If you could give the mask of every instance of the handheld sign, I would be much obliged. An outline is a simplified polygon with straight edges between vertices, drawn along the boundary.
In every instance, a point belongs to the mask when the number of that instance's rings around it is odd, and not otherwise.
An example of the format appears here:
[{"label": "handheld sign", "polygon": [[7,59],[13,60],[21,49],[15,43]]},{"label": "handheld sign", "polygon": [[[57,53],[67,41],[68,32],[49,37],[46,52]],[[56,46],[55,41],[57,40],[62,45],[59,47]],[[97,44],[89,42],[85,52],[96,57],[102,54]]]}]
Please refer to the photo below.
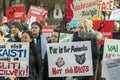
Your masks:
[{"label": "handheld sign", "polygon": [[92,76],[93,74],[92,59],[91,46],[91,42],[89,41],[82,41],[80,42],[76,42],[60,43],[53,43],[47,44],[47,53],[48,57],[49,73],[49,77],[56,77],[71,76]]},{"label": "handheld sign", "polygon": [[20,43],[14,42],[8,42],[4,43],[0,43],[0,76],[9,76],[24,77],[28,77],[29,75],[29,43],[25,43],[19,42]]}]

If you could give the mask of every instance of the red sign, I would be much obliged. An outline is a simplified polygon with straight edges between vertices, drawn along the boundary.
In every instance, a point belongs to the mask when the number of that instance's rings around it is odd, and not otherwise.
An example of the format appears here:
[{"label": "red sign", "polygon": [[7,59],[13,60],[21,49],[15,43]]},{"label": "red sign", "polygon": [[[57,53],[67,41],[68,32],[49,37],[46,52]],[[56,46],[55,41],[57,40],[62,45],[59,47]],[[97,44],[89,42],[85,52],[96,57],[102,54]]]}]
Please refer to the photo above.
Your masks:
[{"label": "red sign", "polygon": [[8,20],[21,20],[25,19],[25,7],[23,6],[14,6],[10,7],[6,7],[6,16]]},{"label": "red sign", "polygon": [[47,12],[44,8],[33,6],[31,6],[29,10],[25,21],[26,23],[31,24],[33,22],[41,22],[39,21],[44,20],[47,13]]},{"label": "red sign", "polygon": [[103,37],[102,39],[97,42],[101,45],[105,44],[104,43],[104,39],[107,38],[109,39],[112,38],[112,34],[114,33],[112,33],[114,25],[114,21],[112,20],[104,20],[100,21],[93,21],[93,25],[95,30],[100,31],[102,33]]},{"label": "red sign", "polygon": [[54,30],[53,26],[47,25],[48,26],[43,26],[42,29],[42,34],[51,35],[53,32],[53,28]]},{"label": "red sign", "polygon": [[2,24],[8,22],[9,22],[7,18],[8,17],[3,16],[2,19]]}]

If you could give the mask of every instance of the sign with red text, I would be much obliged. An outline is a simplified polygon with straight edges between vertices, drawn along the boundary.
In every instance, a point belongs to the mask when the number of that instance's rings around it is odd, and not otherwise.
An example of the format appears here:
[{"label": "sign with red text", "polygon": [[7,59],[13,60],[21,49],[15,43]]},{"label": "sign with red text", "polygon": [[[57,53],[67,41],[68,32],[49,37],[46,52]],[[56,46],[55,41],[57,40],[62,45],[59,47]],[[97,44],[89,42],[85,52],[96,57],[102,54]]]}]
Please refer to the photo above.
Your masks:
[{"label": "sign with red text", "polygon": [[29,75],[29,43],[24,43],[20,42],[22,43],[13,42],[15,43],[11,42],[8,42],[4,43],[0,43],[0,76],[9,76],[24,77],[28,77]]},{"label": "sign with red text", "polygon": [[100,20],[98,21],[97,20],[93,21],[93,23],[94,29],[102,33],[103,36],[101,40],[100,40],[97,42],[101,45],[104,45],[104,39],[106,38],[111,39],[112,38],[112,34],[114,33],[112,33],[114,25],[114,21],[112,20]]},{"label": "sign with red text", "polygon": [[91,44],[91,42],[89,41],[81,41],[79,42],[75,42],[59,43],[51,43],[47,44],[47,50],[48,60],[49,70],[48,68],[49,72],[49,77],[56,77],[71,76],[92,76],[93,74],[92,59]]},{"label": "sign with red text", "polygon": [[25,6],[8,6],[10,7],[6,7],[6,16],[8,20],[24,20],[25,18],[25,14],[26,16],[25,11]]},{"label": "sign with red text", "polygon": [[29,28],[31,26],[32,22],[41,22],[39,21],[44,20],[46,15],[47,15],[47,11],[43,8],[36,6],[31,6],[28,12],[27,16],[25,20],[25,22],[29,24]]},{"label": "sign with red text", "polygon": [[42,26],[42,34],[47,35],[51,35],[53,32],[54,27],[50,25],[46,25],[48,26]]},{"label": "sign with red text", "polygon": [[109,11],[113,10],[114,6],[114,0],[99,0],[99,10],[102,11]]},{"label": "sign with red text", "polygon": [[98,2],[97,1],[99,0],[73,0],[73,5],[75,6],[71,6],[73,13],[73,18],[80,21],[86,19],[90,19],[98,15]]}]

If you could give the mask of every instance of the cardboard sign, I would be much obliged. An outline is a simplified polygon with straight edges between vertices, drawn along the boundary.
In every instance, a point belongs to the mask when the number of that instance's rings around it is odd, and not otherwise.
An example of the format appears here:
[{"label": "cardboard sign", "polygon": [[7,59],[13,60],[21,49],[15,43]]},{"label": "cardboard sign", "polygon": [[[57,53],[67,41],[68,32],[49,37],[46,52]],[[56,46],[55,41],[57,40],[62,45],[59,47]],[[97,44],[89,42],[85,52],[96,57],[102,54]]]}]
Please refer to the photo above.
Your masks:
[{"label": "cardboard sign", "polygon": [[6,16],[8,20],[24,20],[25,18],[25,14],[26,16],[25,11],[25,6],[14,6],[10,7],[6,7]]},{"label": "cardboard sign", "polygon": [[93,22],[94,29],[101,32],[103,36],[103,38],[97,42],[101,45],[104,45],[104,39],[107,38],[111,39],[112,38],[112,34],[114,33],[112,33],[114,25],[114,21],[112,20],[101,20],[103,21],[99,20],[99,21],[96,20],[94,21]]},{"label": "cardboard sign", "polygon": [[75,42],[59,43],[51,43],[47,44],[47,50],[48,60],[49,70],[48,68],[49,72],[49,77],[57,77],[72,76],[92,76],[93,74],[92,59],[91,44],[91,42],[89,41],[81,41],[79,42]]},{"label": "cardboard sign", "polygon": [[114,0],[99,0],[99,10],[104,11],[109,11],[113,10],[114,6]]},{"label": "cardboard sign", "polygon": [[0,76],[9,76],[24,77],[28,77],[29,75],[29,43],[24,43],[20,42],[22,43],[12,42],[8,42],[4,43],[0,43]]}]

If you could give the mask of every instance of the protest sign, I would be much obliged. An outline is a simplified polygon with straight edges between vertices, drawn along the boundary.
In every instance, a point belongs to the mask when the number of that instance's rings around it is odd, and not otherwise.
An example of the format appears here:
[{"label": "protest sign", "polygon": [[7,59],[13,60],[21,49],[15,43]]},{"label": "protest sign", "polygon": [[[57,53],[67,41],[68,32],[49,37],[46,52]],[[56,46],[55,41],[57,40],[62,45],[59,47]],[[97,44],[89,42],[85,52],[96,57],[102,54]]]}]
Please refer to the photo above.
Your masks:
[{"label": "protest sign", "polygon": [[26,16],[25,11],[25,6],[9,6],[7,7],[6,8],[6,16],[9,21],[12,20],[24,20],[25,18],[25,14]]},{"label": "protest sign", "polygon": [[105,39],[104,44],[104,50],[103,54],[104,52],[103,56],[103,60],[112,59],[120,57],[120,40],[112,39]]},{"label": "protest sign", "polygon": [[[90,19],[97,16],[98,15],[98,3],[97,2],[98,0],[74,0],[70,2],[68,6],[69,6],[68,8],[71,8],[71,15],[73,13],[73,19],[79,20],[78,21],[84,20],[84,19]],[[69,10],[67,14],[69,14]],[[69,0],[68,0],[69,1]],[[69,9],[70,10],[70,9]],[[72,12],[73,11],[73,12]],[[72,17],[71,17],[72,18]]]},{"label": "protest sign", "polygon": [[102,11],[112,11],[114,7],[114,0],[99,0],[99,4],[98,4],[99,6],[99,10]]},{"label": "protest sign", "polygon": [[2,19],[2,24],[5,23],[9,22],[6,16],[3,16]]},{"label": "protest sign", "polygon": [[94,29],[101,32],[103,36],[101,40],[98,41],[99,45],[104,45],[104,39],[106,38],[111,39],[112,38],[112,34],[114,33],[112,33],[114,25],[114,21],[112,20],[95,20],[94,19],[93,24]]},{"label": "protest sign", "polygon": [[102,65],[106,73],[105,72],[106,76],[105,75],[106,79],[104,80],[120,80],[120,75],[119,77],[120,69],[120,59],[119,58],[117,59],[112,59],[104,61],[102,61]]},{"label": "protest sign", "polygon": [[120,9],[116,9],[118,10],[113,10],[110,16],[110,19],[108,20],[116,20],[114,21],[120,20],[120,15],[119,17],[120,13]]},{"label": "protest sign", "polygon": [[51,43],[47,44],[47,53],[48,57],[49,77],[56,77],[71,76],[92,76],[93,74],[92,59],[91,46],[91,42],[89,41],[82,41],[78,42],[74,42],[60,43]]},{"label": "protest sign", "polygon": [[67,32],[63,31],[65,32],[60,32],[59,37],[59,43],[64,42],[72,42],[73,37],[73,33],[71,32],[69,32],[65,31]]},{"label": "protest sign", "polygon": [[28,77],[29,75],[29,43],[24,43],[20,42],[22,43],[12,42],[5,42],[7,43],[3,42],[5,43],[0,43],[0,76],[9,76],[24,77]]},{"label": "protest sign", "polygon": [[25,22],[29,24],[29,28],[31,28],[32,21],[33,22],[40,22],[42,19],[43,21],[47,13],[44,8],[39,7],[35,6],[30,6],[30,8],[28,12],[27,16],[25,20]]},{"label": "protest sign", "polygon": [[42,26],[42,34],[47,35],[51,35],[53,32],[54,27],[50,25],[46,25],[48,26]]}]

